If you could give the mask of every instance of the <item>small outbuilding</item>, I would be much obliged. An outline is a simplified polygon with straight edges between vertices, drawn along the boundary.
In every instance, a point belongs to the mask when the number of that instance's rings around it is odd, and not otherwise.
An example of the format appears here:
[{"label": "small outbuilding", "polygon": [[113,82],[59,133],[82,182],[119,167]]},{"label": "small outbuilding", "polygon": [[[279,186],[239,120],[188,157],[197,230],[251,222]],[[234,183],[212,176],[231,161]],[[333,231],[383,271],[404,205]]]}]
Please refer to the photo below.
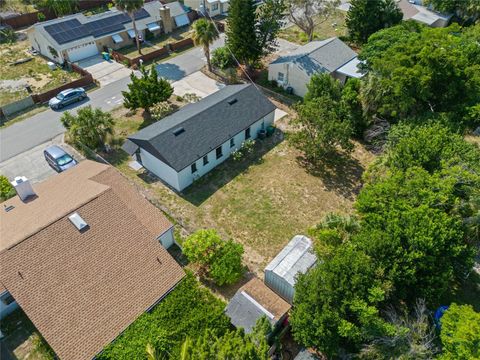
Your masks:
[{"label": "small outbuilding", "polygon": [[235,327],[244,329],[246,333],[251,333],[258,319],[265,315],[274,328],[285,320],[290,309],[290,305],[284,300],[276,294],[259,279],[254,278],[238,290],[227,306],[225,310],[226,315],[230,318],[231,322]]},{"label": "small outbuilding", "polygon": [[313,251],[313,244],[311,239],[303,235],[296,235],[280,253],[269,263],[265,269],[265,284],[283,298],[291,304],[293,303],[294,293],[294,288],[296,281],[298,275],[305,273],[316,263],[317,259]]}]

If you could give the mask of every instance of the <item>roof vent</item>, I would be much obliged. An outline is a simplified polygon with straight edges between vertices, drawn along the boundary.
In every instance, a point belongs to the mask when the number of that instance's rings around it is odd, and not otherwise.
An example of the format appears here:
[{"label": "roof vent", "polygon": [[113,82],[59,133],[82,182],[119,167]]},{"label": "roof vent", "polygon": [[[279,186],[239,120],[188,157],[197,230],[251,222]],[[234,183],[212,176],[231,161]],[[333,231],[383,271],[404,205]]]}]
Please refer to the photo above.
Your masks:
[{"label": "roof vent", "polygon": [[228,100],[228,104],[231,105],[235,104],[238,100],[235,98],[234,99]]},{"label": "roof vent", "polygon": [[69,216],[69,219],[72,223],[80,232],[88,228],[88,225],[79,214],[76,212]]},{"label": "roof vent", "polygon": [[27,178],[23,176],[17,176],[11,183],[15,189],[19,197],[22,201],[24,201],[30,197],[32,197],[36,195],[33,189],[31,184]]},{"label": "roof vent", "polygon": [[182,127],[175,129],[173,132],[174,135],[177,136],[178,136],[184,132],[185,132],[185,129]]}]

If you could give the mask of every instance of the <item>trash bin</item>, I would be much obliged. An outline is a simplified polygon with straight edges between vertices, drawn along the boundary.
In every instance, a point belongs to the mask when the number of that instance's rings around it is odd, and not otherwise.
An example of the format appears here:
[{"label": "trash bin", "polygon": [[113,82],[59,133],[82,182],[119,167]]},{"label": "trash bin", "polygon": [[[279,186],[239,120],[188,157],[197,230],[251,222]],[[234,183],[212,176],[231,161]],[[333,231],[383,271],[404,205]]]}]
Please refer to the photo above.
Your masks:
[{"label": "trash bin", "polygon": [[107,52],[102,52],[103,59],[107,61],[110,61],[110,54]]},{"label": "trash bin", "polygon": [[266,130],[262,129],[258,131],[258,137],[262,140],[266,138],[267,134]]},{"label": "trash bin", "polygon": [[271,136],[274,133],[275,129],[273,126],[268,126],[266,130],[266,134],[267,136]]}]

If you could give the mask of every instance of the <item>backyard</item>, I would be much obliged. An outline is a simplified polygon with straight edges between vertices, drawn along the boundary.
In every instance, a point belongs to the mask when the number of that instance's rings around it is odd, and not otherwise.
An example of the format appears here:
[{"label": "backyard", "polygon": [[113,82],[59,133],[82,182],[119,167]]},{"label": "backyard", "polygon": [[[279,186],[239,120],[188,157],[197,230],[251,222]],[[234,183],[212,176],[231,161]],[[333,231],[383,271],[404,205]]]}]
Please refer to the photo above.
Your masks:
[{"label": "backyard", "polygon": [[[352,211],[352,204],[360,185],[360,177],[366,166],[373,160],[374,156],[358,144],[350,160],[341,161],[335,166],[318,169],[307,169],[302,165],[300,154],[288,144],[288,135],[278,128],[272,137],[257,142],[254,153],[250,157],[240,161],[228,160],[180,194],[171,190],[156,178],[151,176],[144,171],[136,172],[127,165],[132,160],[121,149],[105,155],[107,159],[142,188],[146,189],[146,195],[163,210],[190,231],[202,228],[215,228],[227,238],[231,238],[242,243],[246,251],[245,261],[251,270],[260,275],[267,262],[296,234],[305,232],[319,221],[326,212],[335,211],[346,213]],[[119,143],[129,134],[146,125],[139,115],[126,116],[124,110],[119,109],[116,115],[116,132]],[[282,123],[276,125],[283,128]]]},{"label": "backyard", "polygon": [[[315,20],[314,40],[323,40],[332,37],[345,36],[347,32],[345,24],[346,12],[337,9],[334,15],[333,15],[325,21],[317,17]],[[302,30],[298,26],[294,25],[281,30],[279,36],[288,41],[304,45],[308,42],[308,38]]]},{"label": "backyard", "polygon": [[[80,77],[78,73],[66,71],[61,69],[50,70],[47,63],[49,61],[39,55],[33,56],[27,52],[30,46],[27,40],[18,41],[13,44],[0,44],[0,106],[22,99],[28,95],[25,86],[29,85],[34,92],[41,92],[49,90]],[[31,60],[15,65],[13,63],[22,59],[26,59],[31,58]]]},{"label": "backyard", "polygon": [[[143,54],[147,54],[154,51],[162,48],[166,45],[172,43],[191,37],[192,33],[191,26],[176,29],[168,34],[162,34],[154,38],[147,40],[145,40],[141,46],[142,52]],[[135,58],[139,56],[136,45],[132,44],[132,45],[116,50],[120,53],[130,58]]]}]

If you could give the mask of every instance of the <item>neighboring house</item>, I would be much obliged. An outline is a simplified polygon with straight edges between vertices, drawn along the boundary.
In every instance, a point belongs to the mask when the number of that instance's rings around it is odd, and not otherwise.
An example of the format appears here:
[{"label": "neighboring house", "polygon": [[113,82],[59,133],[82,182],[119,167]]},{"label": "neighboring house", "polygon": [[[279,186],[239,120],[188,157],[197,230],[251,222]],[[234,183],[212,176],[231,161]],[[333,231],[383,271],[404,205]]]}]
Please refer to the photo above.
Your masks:
[{"label": "neighboring house", "polygon": [[239,149],[245,140],[256,139],[260,130],[264,130],[274,122],[275,106],[253,85],[242,84],[227,86],[195,103],[186,105],[178,111],[128,137],[127,141],[123,147],[126,152],[134,156],[144,167],[175,189],[181,191],[205,174],[227,159],[232,151]]},{"label": "neighboring house", "polygon": [[[95,55],[101,52],[106,48],[117,49],[134,44],[135,34],[132,21],[128,15],[118,10],[114,9],[100,14],[89,16],[79,13],[48,21],[36,23],[27,30],[28,38],[32,47],[46,57],[61,64],[65,61],[75,62]],[[139,34],[144,40],[147,31],[155,35],[162,33],[170,33],[174,28],[190,24],[187,13],[179,1],[163,5],[158,1],[144,3],[144,7],[135,13],[136,25]]]},{"label": "neighboring house", "polygon": [[291,304],[293,303],[294,293],[294,288],[297,276],[306,272],[315,264],[317,259],[313,251],[313,243],[308,237],[301,235],[296,235],[278,255],[269,263],[265,269],[265,284]]},{"label": "neighboring house", "polygon": [[269,81],[275,81],[281,86],[285,88],[291,88],[294,94],[303,97],[307,91],[307,85],[314,74],[319,73],[327,73],[338,80],[343,84],[349,77],[354,78],[359,78],[363,76],[358,67],[360,61],[357,57],[357,54],[338,38],[334,37],[321,41],[313,41],[302,46],[288,54],[280,57],[269,64],[268,77]]},{"label": "neighboring house", "polygon": [[431,27],[447,27],[452,17],[451,14],[446,15],[433,10],[434,9],[421,5],[423,4],[422,0],[397,0],[397,4],[403,13],[403,20],[414,20],[427,25]]},{"label": "neighboring house", "polygon": [[[23,310],[60,359],[65,360],[84,360],[91,359],[120,334],[139,316],[150,309],[171,291],[184,277],[184,272],[164,248],[173,244],[173,227],[163,213],[149,202],[119,173],[113,167],[86,160],[74,167],[33,186],[23,183],[16,188],[19,195],[4,202],[0,214],[1,229],[0,244],[0,284],[4,293],[9,294]],[[28,193],[36,195],[25,198]]]},{"label": "neighboring house", "polygon": [[212,17],[223,14],[227,12],[229,8],[229,0],[184,0],[184,4],[189,7],[201,13]]},{"label": "neighboring house", "polygon": [[235,327],[244,329],[246,333],[251,333],[258,319],[265,315],[273,327],[280,325],[286,319],[291,306],[284,300],[267,287],[261,280],[254,278],[238,290],[227,306],[225,310],[226,315],[230,318],[231,322]]}]

